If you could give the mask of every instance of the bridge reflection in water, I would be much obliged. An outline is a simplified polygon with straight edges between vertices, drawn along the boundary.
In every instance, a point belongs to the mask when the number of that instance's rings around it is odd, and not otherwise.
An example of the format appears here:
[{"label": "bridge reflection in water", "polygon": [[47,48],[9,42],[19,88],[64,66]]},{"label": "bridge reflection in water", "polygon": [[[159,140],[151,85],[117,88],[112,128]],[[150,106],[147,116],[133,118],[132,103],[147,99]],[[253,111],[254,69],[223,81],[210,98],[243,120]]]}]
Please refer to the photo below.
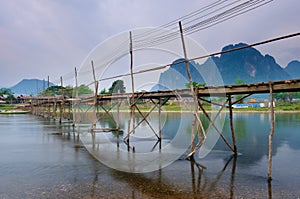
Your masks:
[{"label": "bridge reflection in water", "polygon": [[[262,93],[270,93],[270,100],[271,128],[269,140],[269,156],[268,179],[271,180],[272,162],[272,141],[274,133],[274,118],[273,93],[280,92],[296,92],[300,90],[300,79],[289,80],[270,82],[265,82],[253,84],[233,85],[213,87],[196,87],[192,93],[190,89],[182,89],[166,91],[143,92],[96,95],[94,97],[65,99],[64,96],[58,97],[28,97],[24,99],[31,102],[31,109],[34,114],[51,116],[56,118],[58,115],[60,123],[65,116],[70,120],[73,113],[73,125],[81,119],[82,112],[87,112],[92,110],[94,114],[90,120],[92,122],[90,130],[93,134],[97,131],[115,131],[118,135],[121,130],[126,132],[124,139],[127,143],[129,151],[130,143],[129,138],[142,123],[146,122],[157,139],[160,147],[163,142],[161,128],[161,117],[162,107],[171,99],[176,99],[179,101],[188,98],[196,98],[196,102],[194,107],[191,111],[195,117],[192,123],[192,131],[190,147],[190,153],[185,157],[193,159],[194,153],[205,143],[206,135],[209,128],[214,128],[232,152],[237,156],[238,153],[234,129],[232,106],[241,100],[253,94]],[[232,144],[227,139],[216,125],[215,120],[220,114],[225,107],[229,109],[229,114]],[[124,100],[131,99],[135,99],[129,105],[131,121],[127,126],[128,131],[120,129],[120,106]],[[99,107],[110,117],[115,124],[113,128],[97,128],[97,123],[101,120],[99,117]],[[219,105],[221,108],[214,117],[209,115],[203,106],[203,102]],[[158,129],[154,129],[149,121],[149,117],[156,108],[159,115]],[[148,100],[152,102],[153,106],[145,113],[138,107],[138,101]],[[203,125],[198,115],[198,109],[200,109],[210,124],[205,130]],[[226,96],[224,103],[218,103],[206,99],[207,96],[211,97]],[[231,96],[245,94],[243,98],[233,102]],[[143,118],[136,124],[134,124],[134,119],[136,114]],[[116,117],[112,116],[112,108],[115,107]],[[173,156],[170,154],[166,154],[164,158]],[[110,103],[109,110],[105,107]],[[195,144],[195,139],[198,139],[197,144]],[[70,109],[73,104],[73,110]],[[178,153],[175,153],[174,159]],[[84,111],[82,107],[86,107]],[[59,114],[56,113],[59,109]],[[138,113],[134,114],[135,110]],[[194,129],[197,129],[195,134]],[[156,156],[152,158],[158,158]]]}]

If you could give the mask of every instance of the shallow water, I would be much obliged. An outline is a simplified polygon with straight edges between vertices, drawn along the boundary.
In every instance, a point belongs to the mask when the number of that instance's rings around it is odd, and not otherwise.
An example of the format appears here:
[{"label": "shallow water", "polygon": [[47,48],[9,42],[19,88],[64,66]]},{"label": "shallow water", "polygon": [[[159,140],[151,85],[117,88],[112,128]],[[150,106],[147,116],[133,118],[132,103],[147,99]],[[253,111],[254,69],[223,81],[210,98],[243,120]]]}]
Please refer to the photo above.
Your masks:
[{"label": "shallow water", "polygon": [[[232,157],[230,151],[220,138],[210,155],[200,159],[196,156],[196,163],[180,159],[170,165],[159,170],[147,173],[136,174],[119,171],[109,168],[98,161],[85,149],[77,136],[75,131],[66,120],[61,126],[56,120],[27,115],[0,115],[0,198],[300,198],[300,192],[300,141],[300,113],[276,114],[275,135],[273,145],[273,181],[269,185],[266,178],[267,174],[268,135],[270,130],[269,115],[264,113],[255,114],[235,113],[234,119],[239,155],[236,159]],[[163,134],[165,139],[170,139],[176,120],[177,114],[170,114],[164,123]],[[229,138],[230,134],[227,115],[224,127],[224,134]],[[143,151],[141,146],[137,144],[135,149]]]}]

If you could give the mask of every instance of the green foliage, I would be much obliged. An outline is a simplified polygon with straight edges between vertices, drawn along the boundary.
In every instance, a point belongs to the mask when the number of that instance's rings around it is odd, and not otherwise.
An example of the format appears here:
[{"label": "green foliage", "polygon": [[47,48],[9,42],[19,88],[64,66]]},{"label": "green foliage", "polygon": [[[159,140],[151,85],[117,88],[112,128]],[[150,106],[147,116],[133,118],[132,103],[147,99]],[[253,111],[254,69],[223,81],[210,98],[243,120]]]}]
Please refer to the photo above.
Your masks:
[{"label": "green foliage", "polygon": [[[73,87],[69,86],[64,87],[60,86],[52,86],[43,91],[44,92],[39,93],[39,96],[52,96],[65,94],[63,95],[66,96],[70,97],[75,96],[75,89]],[[89,87],[83,84],[78,87],[78,94],[92,94],[93,92]]]},{"label": "green foliage", "polygon": [[[237,85],[246,84],[246,81],[241,79],[239,78],[241,77],[238,77],[236,82],[233,84]],[[238,100],[240,104],[244,103],[244,100],[239,101],[239,100],[245,96],[241,95],[237,95],[236,94],[235,99],[237,102]]]},{"label": "green foliage", "polygon": [[83,84],[79,86],[78,88],[78,92],[79,96],[81,94],[92,94],[93,92],[89,87]]},{"label": "green foliage", "polygon": [[246,81],[241,79],[238,77],[236,82],[233,84],[237,85],[246,84]]},{"label": "green foliage", "polygon": [[2,96],[7,95],[5,99],[6,103],[13,103],[15,100],[15,98],[12,91],[8,88],[1,88],[0,91],[0,96]]},{"label": "green foliage", "polygon": [[109,94],[121,92],[119,93],[125,93],[126,88],[125,88],[123,80],[117,80],[115,81],[114,81],[112,85],[108,90],[108,92]]},{"label": "green foliage", "polygon": [[69,97],[74,96],[75,96],[74,90],[75,91],[72,86],[66,86],[64,89],[64,95]]},{"label": "green foliage", "polygon": [[101,93],[99,94],[109,94],[108,91],[107,92],[105,88],[99,92]]},{"label": "green foliage", "polygon": [[0,96],[7,95],[11,96],[12,94],[13,96],[13,92],[8,88],[1,88],[0,91]]},{"label": "green foliage", "polygon": [[[192,81],[193,87],[193,88],[200,87],[204,87],[207,85],[205,83],[199,84],[201,83],[193,82]],[[185,82],[185,87],[188,88],[190,88],[190,84],[188,81],[186,84]]]},{"label": "green foliage", "polygon": [[288,102],[292,102],[292,99],[299,99],[300,97],[300,92],[279,92],[281,93],[276,93],[274,94],[274,98],[279,101]]},{"label": "green foliage", "polygon": [[38,94],[41,96],[48,96],[61,95],[62,93],[62,91],[63,87],[59,86],[52,86],[48,88],[40,93]]},{"label": "green foliage", "polygon": [[1,105],[0,108],[0,110],[13,110],[14,108],[14,106],[9,104],[4,104],[6,105]]}]

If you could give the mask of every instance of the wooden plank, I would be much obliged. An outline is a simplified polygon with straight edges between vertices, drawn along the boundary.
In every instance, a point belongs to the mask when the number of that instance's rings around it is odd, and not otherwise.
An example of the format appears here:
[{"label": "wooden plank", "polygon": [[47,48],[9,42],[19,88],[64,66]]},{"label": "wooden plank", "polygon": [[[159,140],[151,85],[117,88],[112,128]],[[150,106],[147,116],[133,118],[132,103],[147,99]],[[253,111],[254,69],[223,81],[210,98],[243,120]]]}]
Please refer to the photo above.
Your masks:
[{"label": "wooden plank", "polygon": [[[198,89],[198,97],[217,96],[225,97],[223,95],[229,95],[252,94],[269,93],[269,87],[268,83],[262,82],[260,83],[240,85],[222,86],[200,87]],[[177,98],[178,94],[182,97],[193,97],[189,89],[178,89],[174,90],[153,91],[149,92],[134,92],[134,98],[145,99],[173,98]],[[277,81],[273,82],[273,93],[284,92],[300,92],[300,79],[293,80],[287,80]],[[102,94],[97,96],[97,101],[107,101],[121,99],[125,99],[132,98],[132,93],[115,93],[113,94]],[[23,99],[27,101],[32,100],[39,101],[39,105],[50,102],[53,103],[57,102],[58,103],[62,101],[61,97],[51,97],[53,96],[42,97],[24,97]],[[81,99],[75,99],[83,103],[88,103],[94,101],[94,97],[89,97]],[[38,104],[33,102],[33,106],[34,105]]]}]

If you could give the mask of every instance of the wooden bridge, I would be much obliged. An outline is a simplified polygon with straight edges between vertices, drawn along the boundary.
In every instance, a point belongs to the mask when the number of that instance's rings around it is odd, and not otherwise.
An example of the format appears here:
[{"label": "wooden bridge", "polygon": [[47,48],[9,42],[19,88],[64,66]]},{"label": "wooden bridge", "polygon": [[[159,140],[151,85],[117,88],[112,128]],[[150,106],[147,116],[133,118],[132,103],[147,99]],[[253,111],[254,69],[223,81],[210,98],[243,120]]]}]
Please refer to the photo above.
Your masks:
[{"label": "wooden bridge", "polygon": [[[197,103],[193,111],[196,115],[192,125],[194,130],[199,132],[193,132],[192,135],[194,138],[198,135],[198,143],[194,143],[195,139],[191,139],[190,153],[186,157],[193,157],[193,155],[201,146],[205,140],[207,129],[204,128],[198,116],[200,111],[206,116],[210,123],[220,135],[229,148],[234,154],[238,153],[235,136],[233,121],[233,105],[248,97],[253,94],[270,93],[270,100],[271,128],[269,140],[269,166],[271,168],[272,154],[272,140],[274,133],[274,118],[273,93],[284,92],[300,92],[300,79],[288,80],[250,84],[234,85],[198,87],[194,88],[192,93],[190,89],[185,89],[167,90],[146,92],[124,93],[104,94],[81,98],[78,95],[77,98],[66,98],[63,96],[50,97],[45,96],[35,97],[25,97],[24,100],[30,103],[31,113],[56,118],[61,122],[64,119],[73,120],[73,125],[76,125],[76,120],[73,116],[75,110],[79,111],[78,107],[86,105],[93,107],[94,114],[99,112],[99,108],[111,118],[115,121],[115,128],[96,128],[96,120],[91,125],[90,132],[103,131],[114,131],[119,132],[120,122],[118,118],[121,102],[125,100],[129,101],[133,99],[132,103],[128,103],[128,111],[132,112],[131,117],[132,119],[135,113],[141,115],[143,119],[135,126],[128,130],[124,140],[129,143],[130,134],[145,120],[160,142],[162,138],[161,126],[158,132],[155,132],[147,118],[153,110],[158,109],[159,118],[164,105],[171,99],[175,99],[179,101],[193,98],[193,91],[196,95]],[[210,118],[202,103],[208,103],[221,106],[217,111],[217,117],[225,107],[229,110],[232,145],[222,133],[222,130],[217,128],[213,121],[217,118]],[[146,100],[153,103],[152,108],[146,112],[140,110],[138,102]],[[211,101],[208,97],[226,97],[223,103]],[[116,103],[115,111],[118,113],[116,119],[112,117],[111,113],[112,107],[112,102]],[[237,101],[232,101],[234,95],[245,95]],[[107,104],[111,105],[109,109],[107,108]],[[195,123],[198,119],[198,125]]]},{"label": "wooden bridge", "polygon": [[[270,93],[270,99],[271,129],[269,139],[268,181],[271,181],[272,163],[272,142],[274,134],[274,112],[273,93],[280,92],[296,92],[300,91],[300,79],[269,82],[264,82],[252,84],[217,86],[194,87],[193,82],[188,63],[193,60],[206,58],[247,48],[300,35],[300,33],[297,33],[245,46],[238,48],[211,54],[191,59],[187,59],[186,49],[181,24],[179,21],[180,32],[184,56],[184,60],[188,77],[189,85],[189,89],[163,90],[148,92],[136,92],[134,89],[134,74],[138,74],[142,72],[133,72],[133,54],[131,32],[130,35],[130,74],[120,75],[109,78],[114,80],[116,77],[131,76],[132,93],[119,93],[98,95],[98,90],[99,82],[96,78],[93,61],[91,61],[93,76],[93,83],[95,87],[94,95],[89,97],[80,97],[77,92],[75,98],[66,98],[63,93],[61,96],[53,97],[44,96],[42,97],[26,97],[25,100],[30,103],[32,114],[45,115],[50,117],[59,118],[60,123],[64,117],[65,119],[72,120],[75,127],[78,118],[71,116],[82,111],[81,106],[87,106],[92,107],[93,112],[96,117],[92,122],[90,130],[92,134],[98,131],[117,131],[117,137],[120,130],[120,123],[119,114],[121,104],[127,101],[128,109],[130,113],[130,118],[128,122],[128,129],[123,131],[127,133],[124,139],[129,146],[131,135],[142,122],[146,122],[149,127],[160,143],[162,140],[161,123],[160,119],[163,106],[171,99],[176,99],[183,103],[187,98],[192,106],[193,121],[191,123],[191,137],[190,150],[186,157],[193,159],[193,155],[202,145],[206,139],[206,135],[210,127],[215,129],[232,152],[236,155],[238,154],[233,122],[233,105],[248,97],[253,94],[266,93]],[[214,123],[216,119],[224,108],[229,108],[229,114],[232,145]],[[115,128],[97,128],[99,107],[115,122]],[[148,119],[150,115],[156,108],[159,115],[159,130],[155,131]],[[216,115],[212,119],[205,108],[202,103],[208,103],[220,106]],[[147,112],[142,111],[138,104],[142,100],[146,100],[154,104]],[[209,127],[205,129],[199,116],[201,111],[210,123]],[[216,102],[206,97],[222,97],[223,102]],[[136,114],[140,115],[142,120],[136,124],[133,122]],[[245,95],[237,101],[232,101],[234,95]],[[114,110],[117,114],[116,119],[112,115],[111,111],[114,103]],[[77,82],[77,73],[75,68],[76,91],[78,87]],[[158,70],[171,65],[154,68],[152,70]],[[108,102],[112,106],[105,106]],[[151,70],[141,71],[148,72]]]}]

